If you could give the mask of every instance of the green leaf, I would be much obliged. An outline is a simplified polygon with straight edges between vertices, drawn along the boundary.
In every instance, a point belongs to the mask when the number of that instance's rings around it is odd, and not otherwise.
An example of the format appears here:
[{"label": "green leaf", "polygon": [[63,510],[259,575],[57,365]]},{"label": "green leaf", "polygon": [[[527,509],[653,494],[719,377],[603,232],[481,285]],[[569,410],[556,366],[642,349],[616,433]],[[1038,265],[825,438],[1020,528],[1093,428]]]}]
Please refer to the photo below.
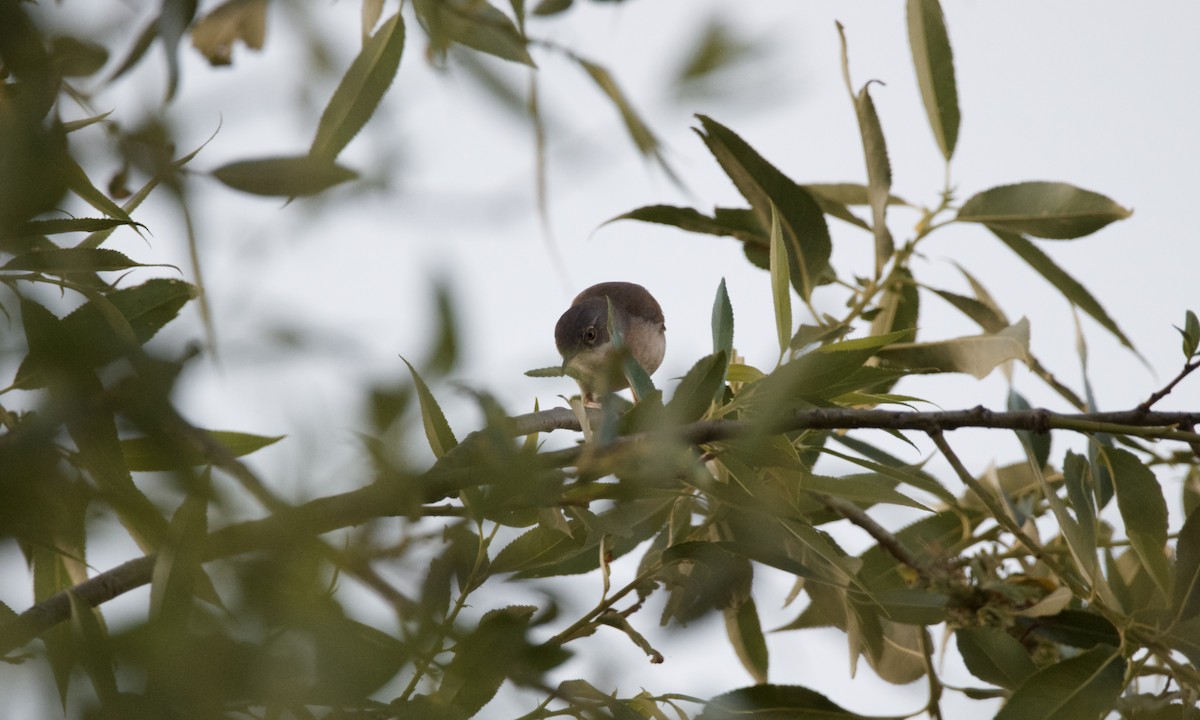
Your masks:
[{"label": "green leaf", "polygon": [[108,62],[108,51],[102,45],[77,39],[69,36],[60,36],[54,38],[51,44],[51,52],[55,63],[60,73],[65,77],[85,77],[95,74]]},{"label": "green leaf", "polygon": [[608,220],[603,225],[625,219],[671,226],[685,231],[720,236],[731,236],[748,243],[766,243],[763,228],[749,210],[716,208],[714,216],[711,217],[691,208],[666,205],[653,205],[639,208]]},{"label": "green leaf", "polygon": [[1002,363],[1013,360],[1027,360],[1029,345],[1029,324],[1027,319],[1023,319],[997,333],[963,337],[941,341],[917,343],[897,343],[879,351],[879,357],[889,364],[905,368],[937,372],[964,372],[981,379]]},{"label": "green leaf", "polygon": [[1168,531],[1168,513],[1161,487],[1153,472],[1133,454],[1125,450],[1103,447],[1100,451],[1111,469],[1119,509],[1127,535],[1135,551],[1158,588],[1169,593],[1170,585],[1170,570],[1165,551]]},{"label": "green leaf", "polygon": [[1099,645],[1118,646],[1121,641],[1121,635],[1113,625],[1103,617],[1093,612],[1067,609],[1053,615],[1027,619],[1017,618],[1018,627],[1034,634],[1052,643],[1083,649],[1090,649]]},{"label": "green leaf", "polygon": [[1084,456],[1068,451],[1064,457],[1063,466],[1064,483],[1067,489],[1070,505],[1075,514],[1081,543],[1084,548],[1091,548],[1090,555],[1093,559],[1091,576],[1098,581],[1103,581],[1094,560],[1097,546],[1097,535],[1094,481],[1089,464]]},{"label": "green leaf", "polygon": [[198,6],[198,0],[163,0],[157,23],[158,34],[163,46],[168,72],[168,85],[166,95],[168,101],[173,98],[178,85],[179,73],[178,46],[194,17]]},{"label": "green leaf", "polygon": [[1115,221],[1129,217],[1132,213],[1105,196],[1064,183],[1034,181],[995,187],[972,196],[960,207],[956,220],[964,222],[983,223],[994,229],[1026,234],[1049,239],[1072,239],[1088,235]]},{"label": "green leaf", "polygon": [[536,67],[527,50],[527,41],[507,15],[483,0],[416,0],[414,6],[418,17],[427,32],[434,47],[440,55],[444,53],[451,43],[457,43],[502,59]]},{"label": "green leaf", "polygon": [[1035,673],[1036,667],[1022,644],[1010,635],[998,629],[984,626],[973,628],[960,628],[955,633],[958,649],[969,671],[976,677],[986,682],[1011,690],[1015,689]]},{"label": "green leaf", "polygon": [[946,291],[929,288],[933,292],[944,299],[977,324],[986,332],[993,333],[1000,331],[1009,324],[1006,318],[993,307],[977,299]]},{"label": "green leaf", "polygon": [[207,500],[201,493],[193,493],[186,498],[176,511],[170,522],[165,539],[158,550],[153,570],[150,589],[150,609],[152,620],[181,631],[191,615],[194,594],[203,572],[201,564],[204,550],[204,538],[207,533]]},{"label": "green leaf", "polygon": [[899,505],[927,511],[932,511],[928,507],[902,494],[894,489],[895,481],[883,475],[871,474],[860,474],[831,477],[808,473],[797,473],[789,471],[778,471],[780,475],[798,483],[801,488],[825,495],[843,498],[859,504],[869,505],[879,503]]},{"label": "green leaf", "polygon": [[628,99],[607,70],[600,66],[580,58],[574,58],[605,95],[609,97],[620,114],[629,136],[643,155],[657,158],[665,168],[665,163],[660,156],[660,143],[658,139],[637,113]]},{"label": "green leaf", "polygon": [[[841,718],[849,719],[866,717],[844,709],[821,694],[802,686],[768,685],[764,684],[740,689],[719,695],[709,700],[698,720],[793,720]],[[870,716],[876,720],[888,720],[881,716]],[[890,716],[897,719],[904,716]]]},{"label": "green leaf", "polygon": [[113,250],[97,249],[65,248],[67,249],[39,250],[16,256],[3,265],[0,270],[41,272],[56,275],[117,271],[148,266],[132,260],[122,253]]},{"label": "green leaf", "polygon": [[784,241],[777,208],[771,202],[770,245],[770,267],[772,294],[778,342],[781,356],[787,351],[792,333],[792,316],[791,309],[789,267],[787,251]]},{"label": "green leaf", "polygon": [[885,140],[880,122],[873,101],[869,95],[869,83],[863,87],[855,98],[855,104],[866,163],[868,180],[868,197],[872,212],[872,225],[876,243],[876,269],[879,273],[894,251],[894,242],[886,223],[886,210],[889,202],[892,173]]},{"label": "green leaf", "polygon": [[723,352],[727,363],[733,358],[734,326],[734,317],[724,278],[721,279],[713,305],[711,323],[712,327],[713,353]]},{"label": "green leaf", "polygon": [[942,10],[938,0],[909,0],[907,4],[907,19],[909,39],[918,82],[929,122],[940,150],[947,161],[952,157],[956,144],[960,121],[960,117],[952,53]]},{"label": "green leaf", "polygon": [[943,593],[913,588],[901,587],[876,593],[876,598],[885,617],[895,623],[914,625],[933,625],[941,623],[947,619],[946,606],[950,598]]},{"label": "green leaf", "polygon": [[456,446],[458,442],[441,409],[429,388],[410,363],[406,359],[401,358],[408,368],[417,391],[424,429],[429,444],[436,457],[440,458]]},{"label": "green leaf", "polygon": [[[131,224],[131,222],[115,218],[68,218],[64,219],[42,220],[29,221],[18,231],[21,235],[48,235],[72,232],[92,232],[112,229],[119,226]],[[141,226],[137,222],[132,225]]]},{"label": "green leaf", "polygon": [[82,664],[90,679],[101,705],[107,705],[117,699],[118,691],[115,675],[115,665],[109,645],[108,637],[98,610],[86,604],[72,592],[68,591],[67,595],[70,602],[71,624],[80,641]]},{"label": "green leaf", "polygon": [[[809,183],[802,186],[820,202],[825,201],[835,202],[840,205],[857,206],[871,205],[867,186],[860,183],[847,183]],[[905,200],[891,193],[888,197],[888,205],[911,205]]]},{"label": "green leaf", "polygon": [[1130,349],[1134,349],[1132,343],[1107,313],[1096,298],[1082,285],[1059,266],[1033,243],[1021,235],[992,228],[993,233],[1031,267],[1045,278],[1070,302],[1084,311],[1110,332],[1124,345]]},{"label": "green leaf", "polygon": [[[149,341],[160,329],[177,316],[184,304],[196,296],[196,289],[187,282],[165,278],[154,278],[140,285],[111,292],[101,297],[97,297],[77,309],[62,320],[62,328],[74,347],[72,351],[76,363],[89,368],[96,368],[115,360],[129,350],[129,339],[124,328],[114,327],[111,316],[99,307],[105,301],[122,316],[135,341],[139,344]],[[18,370],[12,385],[24,389],[31,389],[44,386],[46,382],[33,356],[25,358]]]},{"label": "green leaf", "polygon": [[724,350],[700,359],[688,372],[680,383],[666,408],[669,415],[674,421],[681,424],[690,423],[703,417],[707,412],[714,399],[724,387],[723,378],[727,361]]},{"label": "green leaf", "polygon": [[305,155],[301,156],[273,157],[240,161],[227,164],[212,171],[212,175],[218,180],[231,188],[252,194],[290,198],[316,194],[336,185],[357,178],[357,172],[318,157]]},{"label": "green leaf", "polygon": [[728,637],[740,661],[757,683],[768,683],[769,656],[768,650],[754,600],[750,597],[735,606],[724,608],[723,613]]},{"label": "green leaf", "polygon": [[750,202],[763,228],[770,228],[772,220],[771,205],[775,206],[789,252],[791,279],[801,297],[808,300],[817,285],[829,279],[831,244],[828,228],[820,208],[810,194],[768,162],[735,133],[708,117],[699,115],[702,129],[697,132],[742,195]]},{"label": "green leaf", "polygon": [[[1051,436],[1050,432],[1036,433],[1026,430],[1017,430],[1016,433],[1018,437],[1031,451],[1038,468],[1044,468],[1047,464],[1051,447]],[[1010,387],[1006,405],[1008,411],[1025,411],[1033,409],[1026,399],[1014,389]]]},{"label": "green leaf", "polygon": [[322,114],[309,154],[331,163],[368,121],[393,81],[399,67],[405,41],[405,26],[399,12],[369,38],[347,70]]},{"label": "green leaf", "polygon": [[1093,720],[1107,715],[1112,709],[1123,688],[1125,661],[1114,648],[1101,646],[1069,659],[1061,661],[1038,671],[1019,686],[998,714],[995,720]]},{"label": "green leaf", "polygon": [[623,337],[620,327],[616,324],[617,313],[610,298],[606,297],[608,331],[613,347],[622,349],[622,370],[636,399],[642,400],[650,397],[655,391],[655,387],[648,373],[633,356],[632,353],[624,350],[625,346]]},{"label": "green leaf", "polygon": [[[190,452],[181,453],[178,448],[165,446],[160,442],[150,437],[135,437],[121,440],[121,449],[130,470],[137,472],[169,471],[191,466],[208,464],[214,461],[198,448],[189,448]],[[228,431],[205,431],[228,450],[233,457],[242,457],[282,440],[285,436],[263,436],[247,433]]]},{"label": "green leaf", "polygon": [[1176,566],[1173,578],[1172,607],[1177,621],[1185,621],[1200,613],[1200,510],[1193,510],[1188,516],[1178,535],[1176,550]]},{"label": "green leaf", "polygon": [[76,161],[68,157],[64,161],[64,170],[66,174],[68,188],[94,208],[109,217],[115,218],[129,225],[136,225],[126,211],[115,203],[106,195],[94,186],[83,169]]}]

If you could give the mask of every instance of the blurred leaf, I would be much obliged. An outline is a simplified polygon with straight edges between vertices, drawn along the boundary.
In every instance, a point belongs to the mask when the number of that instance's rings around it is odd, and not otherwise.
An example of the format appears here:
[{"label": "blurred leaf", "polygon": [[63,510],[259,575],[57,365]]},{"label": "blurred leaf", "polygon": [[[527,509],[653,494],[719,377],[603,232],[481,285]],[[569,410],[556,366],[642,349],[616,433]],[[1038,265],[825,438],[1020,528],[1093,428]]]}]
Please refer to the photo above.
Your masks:
[{"label": "blurred leaf", "polygon": [[871,321],[870,335],[884,335],[897,331],[912,330],[914,335],[919,325],[920,299],[919,289],[908,268],[897,268],[890,276],[884,287],[884,291],[877,305],[879,312]]},{"label": "blurred leaf", "polygon": [[908,0],[907,7],[908,33],[918,82],[928,118],[939,148],[947,161],[952,157],[957,141],[960,119],[953,58],[943,14],[938,0]]},{"label": "blurred leaf", "polygon": [[817,285],[828,280],[831,243],[827,226],[820,208],[810,194],[768,162],[735,133],[706,116],[699,115],[702,129],[697,132],[742,195],[750,202],[763,228],[771,227],[771,205],[775,206],[788,248],[791,279],[801,297],[808,301]]},{"label": "blurred leaf", "polygon": [[222,183],[234,189],[257,195],[285,197],[290,198],[316,194],[336,185],[359,177],[354,171],[321,158],[310,156],[288,156],[239,161],[224,165],[212,171],[212,175]]},{"label": "blurred leaf", "polygon": [[381,18],[385,0],[362,0],[361,13],[361,30],[364,45],[368,40],[372,31],[376,26]]},{"label": "blurred leaf", "polygon": [[[186,467],[213,463],[213,458],[209,457],[199,448],[188,448],[191,452],[182,456],[177,447],[166,447],[158,440],[147,437],[135,437],[121,440],[121,448],[129,469],[136,472],[171,471]],[[233,457],[242,457],[282,440],[285,436],[263,436],[246,433],[229,431],[205,431],[228,450]]]},{"label": "blurred leaf", "polygon": [[152,620],[176,631],[183,631],[193,608],[193,597],[202,569],[204,539],[207,533],[207,499],[199,493],[193,493],[186,498],[176,511],[170,522],[165,539],[158,549],[150,585],[150,609]]},{"label": "blurred leaf", "polygon": [[65,133],[71,133],[93,125],[106,119],[114,112],[111,110],[104,113],[81,119],[62,123],[62,128]]},{"label": "blurred leaf", "polygon": [[770,245],[770,267],[772,295],[778,342],[781,356],[787,351],[792,333],[792,321],[788,253],[785,245],[777,208],[771,202]]},{"label": "blurred leaf", "polygon": [[402,358],[409,370],[416,388],[426,436],[432,450],[439,459],[456,446],[458,442],[441,409],[428,387],[410,363]]},{"label": "blurred leaf", "polygon": [[[765,684],[736,690],[719,695],[709,700],[698,720],[782,720],[786,718],[796,720],[838,718],[863,718],[867,717],[846,710],[819,693],[802,686],[772,685]],[[875,720],[888,720],[881,716],[870,716]],[[890,716],[898,720],[901,716]]]},{"label": "blurred leaf", "polygon": [[570,8],[573,4],[573,0],[542,0],[532,9],[532,14],[539,16],[549,16],[560,13]]},{"label": "blurred leaf", "polygon": [[963,337],[943,341],[916,343],[896,343],[880,350],[879,357],[887,363],[905,368],[938,372],[964,372],[981,379],[990,373],[996,366],[1011,360],[1026,360],[1028,356],[1029,338],[1029,322],[1023,317],[1020,321],[997,333]]},{"label": "blurred leaf", "polygon": [[972,196],[960,207],[956,220],[986,224],[992,229],[1026,234],[1049,239],[1072,239],[1088,235],[1115,221],[1129,217],[1132,213],[1105,196],[1064,183],[1046,182],[1026,182],[1017,184],[995,187]]},{"label": "blurred leaf", "polygon": [[665,407],[673,421],[682,424],[690,423],[703,417],[708,411],[710,406],[720,390],[724,387],[723,379],[726,363],[726,354],[722,351],[700,359],[688,372],[677,387],[671,400]]},{"label": "blurred leaf", "polygon": [[112,83],[136,66],[159,34],[157,18],[154,18],[140,33],[125,58],[109,76],[108,82]]},{"label": "blurred leaf", "polygon": [[1070,302],[1083,310],[1117,338],[1124,345],[1130,349],[1135,350],[1131,342],[1090,292],[1060,267],[1033,243],[1021,235],[992,228],[993,233],[1028,264],[1054,286]]},{"label": "blurred leaf", "polygon": [[61,36],[53,39],[51,46],[51,53],[59,70],[64,77],[88,77],[99,71],[108,60],[108,51],[102,45],[68,36]]},{"label": "blurred leaf", "polygon": [[861,505],[868,505],[880,503],[899,505],[932,512],[928,507],[902,494],[894,489],[895,481],[883,475],[871,474],[859,474],[831,477],[809,473],[798,473],[787,471],[778,471],[780,477],[799,484],[801,488],[824,495],[842,498]]},{"label": "blurred leaf", "polygon": [[[823,200],[846,206],[863,206],[870,205],[871,201],[868,192],[868,187],[863,183],[809,183],[802,186],[819,201]],[[907,201],[891,193],[887,199],[888,205],[910,205]]]},{"label": "blurred leaf", "polygon": [[714,610],[724,610],[750,600],[753,570],[748,558],[734,551],[734,546],[726,543],[689,541],[670,546],[663,551],[661,557],[663,566],[657,577],[671,591],[662,613],[661,621],[664,626],[673,621],[683,626]]},{"label": "blurred leaf", "polygon": [[[67,560],[58,548],[52,547],[34,546],[29,553],[32,575],[33,595],[36,602],[44,601],[75,584],[66,565]],[[71,627],[66,624],[60,624],[51,628],[41,636],[47,659],[54,677],[60,700],[65,710],[71,675],[79,659],[78,648],[71,635]]]},{"label": "blurred leaf", "polygon": [[192,25],[192,45],[214,66],[226,66],[231,64],[234,44],[240,39],[249,49],[261,50],[265,39],[267,0],[227,0]]},{"label": "blurred leaf", "polygon": [[398,70],[405,42],[405,27],[398,13],[382,25],[376,33],[370,37],[347,70],[322,114],[310,151],[311,156],[331,163],[357,134],[370,118],[393,81]]},{"label": "blurred leaf", "polygon": [[611,75],[605,68],[580,58],[575,58],[582,68],[613,103],[620,114],[629,135],[640,152],[645,156],[657,159],[660,165],[670,174],[671,173],[660,153],[660,141],[642,119]]},{"label": "blurred leaf", "polygon": [[959,628],[955,632],[958,649],[969,671],[978,679],[1013,691],[1035,673],[1037,669],[1028,653],[1019,641],[1007,633],[995,628],[984,626],[971,628]]},{"label": "blurred leaf", "polygon": [[1176,566],[1173,578],[1172,605],[1176,621],[1185,621],[1200,613],[1200,510],[1193,510],[1188,516],[1178,535],[1176,549]]},{"label": "blurred leaf", "polygon": [[71,624],[79,639],[81,662],[90,679],[101,705],[108,705],[117,699],[118,689],[115,676],[115,664],[109,645],[109,641],[98,610],[93,608],[82,601],[72,592],[68,591],[67,596],[70,602]]},{"label": "blurred leaf", "polygon": [[1159,483],[1153,472],[1134,455],[1124,450],[1104,447],[1101,451],[1112,471],[1112,479],[1115,487],[1118,507],[1125,526],[1126,533],[1135,551],[1159,589],[1168,593],[1170,588],[1170,569],[1165,552],[1168,530],[1168,517],[1166,503]]},{"label": "blurred leaf", "polygon": [[[137,343],[146,343],[164,326],[177,316],[184,303],[195,297],[196,289],[185,281],[163,278],[154,278],[140,285],[113,291],[78,308],[62,320],[62,328],[74,347],[72,351],[76,363],[89,368],[96,368],[115,360],[129,350],[128,338],[110,322],[110,318],[99,307],[100,301],[105,301],[122,315]],[[31,356],[23,361],[13,382],[14,386],[24,389],[43,387],[45,382],[35,358]]]},{"label": "blurred leaf", "polygon": [[124,224],[137,226],[125,210],[119,206],[93,185],[85,172],[74,159],[68,158],[64,161],[63,168],[68,188],[94,208],[107,216],[121,220]]},{"label": "blurred leaf", "polygon": [[633,356],[632,352],[627,350],[621,329],[616,320],[618,316],[611,299],[606,296],[607,310],[607,330],[613,347],[621,350],[622,371],[636,400],[645,400],[655,393],[655,387],[648,373]]},{"label": "blurred leaf", "polygon": [[754,600],[751,596],[743,602],[723,610],[726,632],[739,659],[755,681],[761,684],[768,682],[769,654]]},{"label": "blurred leaf", "polygon": [[198,0],[162,0],[161,10],[157,20],[157,32],[165,52],[168,74],[168,83],[166,97],[168,101],[173,98],[178,85],[179,75],[178,46],[191,23],[197,10]]},{"label": "blurred leaf", "polygon": [[1020,685],[996,716],[997,720],[1094,720],[1110,713],[1124,685],[1125,661],[1114,648],[1101,646],[1039,670]]},{"label": "blurred leaf", "polygon": [[724,278],[722,278],[717,290],[713,305],[711,322],[712,326],[713,353],[723,352],[727,363],[733,358],[734,327],[734,317]]},{"label": "blurred leaf", "polygon": [[482,52],[507,60],[536,67],[527,50],[527,42],[518,29],[504,13],[490,4],[481,0],[415,0],[414,8],[434,47],[438,53],[444,53],[451,43],[458,43]]},{"label": "blurred leaf", "polygon": [[1090,549],[1089,556],[1093,559],[1088,574],[1098,582],[1104,582],[1094,555],[1098,546],[1097,541],[1095,496],[1093,491],[1094,481],[1090,466],[1085,457],[1068,450],[1063,461],[1063,475],[1068,494],[1068,500],[1077,520],[1077,525],[1082,547]]}]

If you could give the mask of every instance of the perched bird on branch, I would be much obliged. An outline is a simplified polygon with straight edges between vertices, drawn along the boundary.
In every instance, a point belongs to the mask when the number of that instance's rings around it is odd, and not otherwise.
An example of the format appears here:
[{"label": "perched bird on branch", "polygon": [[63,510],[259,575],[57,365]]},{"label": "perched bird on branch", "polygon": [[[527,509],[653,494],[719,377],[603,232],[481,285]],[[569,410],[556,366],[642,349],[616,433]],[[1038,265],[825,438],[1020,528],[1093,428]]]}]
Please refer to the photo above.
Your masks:
[{"label": "perched bird on branch", "polygon": [[665,353],[665,325],[662,309],[653,296],[641,285],[625,282],[606,282],[589,287],[574,298],[570,307],[558,320],[555,330],[556,346],[563,358],[563,369],[571,369],[579,384],[585,405],[598,405],[600,395],[629,387],[629,381],[622,370],[621,348],[614,343],[609,330],[609,304],[615,312],[614,324],[626,349],[648,375],[660,366]]}]

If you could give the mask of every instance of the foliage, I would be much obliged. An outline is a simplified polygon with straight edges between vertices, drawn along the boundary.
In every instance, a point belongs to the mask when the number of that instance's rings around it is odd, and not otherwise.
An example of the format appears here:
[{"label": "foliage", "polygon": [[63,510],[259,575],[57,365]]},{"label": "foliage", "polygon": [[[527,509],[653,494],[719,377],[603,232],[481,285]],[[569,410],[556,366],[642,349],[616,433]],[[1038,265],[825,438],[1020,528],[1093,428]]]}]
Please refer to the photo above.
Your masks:
[{"label": "foliage", "polygon": [[[85,128],[121,130],[106,113],[63,123],[64,103],[89,104],[74,78],[94,76],[106,63],[108,50],[83,38],[48,38],[17,0],[0,0],[0,282],[10,292],[2,307],[19,342],[0,420],[0,534],[23,551],[36,606],[21,614],[0,605],[0,650],[9,663],[39,662],[52,673],[63,702],[91,717],[276,717],[467,718],[481,713],[506,681],[524,690],[528,717],[859,717],[814,689],[774,684],[754,576],[766,567],[792,575],[804,604],[784,631],[833,626],[844,633],[852,655],[890,683],[926,682],[926,714],[938,718],[944,693],[1002,699],[1001,717],[1184,717],[1200,689],[1200,515],[1194,492],[1173,524],[1154,465],[1200,470],[1193,454],[1164,451],[1166,441],[1200,442],[1190,425],[1200,416],[1155,414],[1151,407],[1196,368],[1200,326],[1189,312],[1181,329],[1185,364],[1178,377],[1132,412],[1105,417],[1042,367],[1029,346],[1029,319],[1011,320],[978,278],[965,274],[971,297],[928,285],[911,262],[929,236],[979,224],[1128,348],[1133,345],[1093,295],[1030,239],[1076,240],[1131,214],[1105,195],[1062,182],[1026,182],[983,189],[960,200],[948,180],[929,208],[893,196],[885,135],[867,84],[853,84],[844,34],[842,64],[864,151],[866,184],[797,183],[723,122],[699,115],[697,133],[746,204],[712,211],[650,204],[619,217],[732,238],[769,276],[780,351],[777,367],[751,367],[736,353],[733,308],[722,282],[712,309],[713,353],[697,360],[667,400],[635,363],[628,370],[640,402],[509,417],[487,393],[476,393],[486,426],[458,439],[417,367],[406,362],[435,463],[418,471],[397,459],[388,434],[399,399],[376,394],[377,435],[363,439],[377,478],[362,489],[290,507],[238,459],[280,439],[196,428],[177,409],[170,391],[190,356],[145,347],[188,303],[204,301],[197,284],[140,274],[153,265],[104,246],[116,232],[144,232],[134,213],[151,192],[186,198],[188,154],[152,133],[107,150],[147,179],[135,192],[114,181],[103,192],[82,159],[107,146]],[[434,63],[457,51],[486,54],[536,71],[544,56],[577,64],[615,108],[638,152],[663,163],[659,142],[606,69],[527,30],[572,9],[569,0],[498,6],[465,0],[415,0],[408,9],[364,0],[361,50],[333,90],[305,154],[231,161],[211,174],[234,191],[291,198],[316,194],[358,176],[337,160],[387,94],[419,28]],[[717,689],[709,699],[599,687],[599,678],[552,680],[571,655],[588,660],[594,633],[616,631],[657,663],[663,658],[637,628],[653,621],[640,612],[651,598],[664,598],[661,623],[677,627],[716,615],[754,685]],[[178,52],[186,37],[214,64],[230,64],[234,43],[263,46],[267,0],[230,0],[201,16],[194,1],[166,0],[108,80],[119,83],[157,41],[166,52],[167,101],[179,87]],[[878,406],[910,407],[922,373],[963,372],[980,378],[1014,361],[1024,363],[1080,414],[1033,411],[1014,387],[1008,414],[948,415],[868,412]],[[940,160],[953,161],[961,118],[949,36],[938,0],[909,0],[907,22],[915,69]],[[505,606],[494,601],[503,582],[541,589],[546,578],[597,574],[603,592],[581,617],[560,618],[555,604]],[[1029,461],[974,474],[958,459],[945,433],[967,425],[1018,431]],[[955,473],[942,478],[884,452],[862,428],[925,432]],[[922,296],[942,298],[981,328],[968,337],[917,339]],[[859,228],[873,240],[874,260],[868,268],[834,268],[828,224],[836,220]],[[143,554],[98,575],[88,563],[89,540],[119,525]],[[344,576],[372,590],[394,614],[372,625],[353,618],[340,587]],[[148,606],[136,623],[110,628],[102,609],[106,600],[148,583]],[[939,678],[938,627],[948,635],[979,686],[952,688]],[[848,519],[876,542],[861,555],[847,553],[822,526]],[[867,511],[889,504],[919,510],[922,519],[899,529],[884,529]],[[1087,437],[1087,454],[1069,452],[1060,469],[1048,463],[1051,439],[1068,432]],[[893,238],[887,212],[900,205],[920,209],[922,219],[909,237]],[[586,442],[565,450],[544,450],[538,433],[583,426]],[[816,313],[813,296],[837,288],[849,294],[842,316]],[[378,573],[382,562],[403,562],[413,577],[400,589]],[[242,494],[262,506],[261,519],[238,522]],[[64,217],[54,209],[78,200],[98,216]],[[175,495],[146,492],[145,477],[170,479]],[[849,462],[861,471],[832,478],[821,465]],[[629,583],[612,584],[617,562],[636,568]],[[713,35],[703,47],[722,57],[733,49]],[[795,298],[817,323],[795,327]],[[689,79],[721,63],[698,56]],[[68,693],[83,673],[91,690]]]}]

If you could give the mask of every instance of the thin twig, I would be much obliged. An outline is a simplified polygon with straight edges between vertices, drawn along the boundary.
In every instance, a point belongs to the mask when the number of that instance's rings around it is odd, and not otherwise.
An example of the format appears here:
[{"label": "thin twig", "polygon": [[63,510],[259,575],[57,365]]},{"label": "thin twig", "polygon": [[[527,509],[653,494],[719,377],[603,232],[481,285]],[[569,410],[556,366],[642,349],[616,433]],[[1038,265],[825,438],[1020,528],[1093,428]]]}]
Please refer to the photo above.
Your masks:
[{"label": "thin twig", "polygon": [[1185,365],[1178,375],[1168,383],[1165,387],[1151,395],[1148,399],[1137,407],[1137,411],[1148,412],[1152,406],[1171,392],[1177,384],[1198,368],[1200,368],[1200,362],[1193,362]]},{"label": "thin twig", "polygon": [[891,554],[894,558],[915,571],[927,585],[931,579],[931,574],[929,568],[904,547],[898,538],[874,520],[863,510],[855,504],[841,498],[814,493],[828,509],[861,528],[874,538],[884,550]]}]

